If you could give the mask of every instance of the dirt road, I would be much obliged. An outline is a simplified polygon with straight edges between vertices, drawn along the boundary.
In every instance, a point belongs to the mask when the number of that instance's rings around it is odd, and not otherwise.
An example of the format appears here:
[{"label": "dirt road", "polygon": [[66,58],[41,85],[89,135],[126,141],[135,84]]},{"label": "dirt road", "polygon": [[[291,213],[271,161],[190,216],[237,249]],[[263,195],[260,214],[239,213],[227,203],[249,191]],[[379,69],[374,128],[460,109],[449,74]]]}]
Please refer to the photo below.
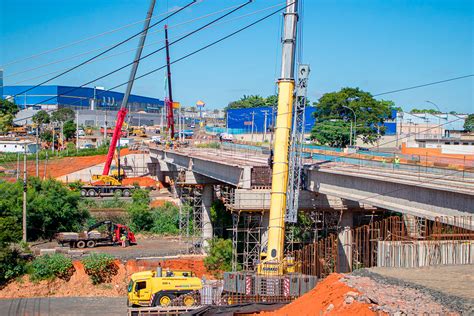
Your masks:
[{"label": "dirt road", "polygon": [[[143,239],[137,238],[137,244],[129,247],[123,248],[119,246],[99,246],[95,248],[87,249],[82,249],[84,253],[107,253],[115,257],[123,260],[147,257],[158,257],[182,254],[185,254],[189,246],[188,244],[181,242],[177,238],[165,237],[159,237],[152,239]],[[52,242],[40,243],[32,246],[32,250],[39,249],[53,249],[59,245],[54,241]]]},{"label": "dirt road", "polygon": [[6,299],[0,299],[0,315],[5,316],[61,316],[65,315],[76,316],[82,316],[99,315],[104,316],[127,315],[126,297],[117,297],[113,298],[105,297],[67,297],[63,298],[45,297],[36,297],[34,298]]}]

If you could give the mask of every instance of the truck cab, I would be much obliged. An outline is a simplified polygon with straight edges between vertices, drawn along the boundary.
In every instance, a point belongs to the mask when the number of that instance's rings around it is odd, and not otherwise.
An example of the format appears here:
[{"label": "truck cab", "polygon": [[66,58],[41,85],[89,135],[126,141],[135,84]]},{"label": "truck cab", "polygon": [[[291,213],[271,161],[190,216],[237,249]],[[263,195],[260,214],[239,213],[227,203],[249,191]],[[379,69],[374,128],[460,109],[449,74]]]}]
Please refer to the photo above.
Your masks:
[{"label": "truck cab", "polygon": [[202,288],[201,280],[190,271],[167,270],[163,270],[159,269],[133,273],[127,289],[128,293],[128,306],[167,306],[172,304],[173,300],[178,299],[180,305],[190,306],[199,304],[199,292]]}]

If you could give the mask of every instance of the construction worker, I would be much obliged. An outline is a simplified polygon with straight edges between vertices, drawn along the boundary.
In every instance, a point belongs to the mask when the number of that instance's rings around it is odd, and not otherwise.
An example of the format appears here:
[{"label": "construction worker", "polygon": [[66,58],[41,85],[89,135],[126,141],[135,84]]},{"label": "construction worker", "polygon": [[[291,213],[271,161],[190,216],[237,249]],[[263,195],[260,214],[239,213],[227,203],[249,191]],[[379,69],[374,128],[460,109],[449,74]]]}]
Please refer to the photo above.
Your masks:
[{"label": "construction worker", "polygon": [[122,246],[123,247],[124,247],[125,249],[126,245],[127,238],[125,234],[122,234],[121,238],[120,238]]},{"label": "construction worker", "polygon": [[394,167],[398,169],[400,164],[400,159],[398,155],[396,155],[394,161]]}]

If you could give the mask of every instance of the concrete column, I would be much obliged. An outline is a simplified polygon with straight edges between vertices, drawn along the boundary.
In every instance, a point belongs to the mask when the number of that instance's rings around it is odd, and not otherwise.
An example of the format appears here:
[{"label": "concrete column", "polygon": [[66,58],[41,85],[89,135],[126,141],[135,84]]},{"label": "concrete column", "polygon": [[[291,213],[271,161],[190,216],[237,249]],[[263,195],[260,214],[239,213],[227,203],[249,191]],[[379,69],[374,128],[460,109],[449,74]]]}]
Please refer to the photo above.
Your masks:
[{"label": "concrete column", "polygon": [[342,227],[338,234],[338,265],[339,267],[338,272],[344,273],[352,271],[352,237],[351,228],[353,228],[353,220],[354,212],[351,210],[344,210],[342,214],[341,219],[340,226]]},{"label": "concrete column", "polygon": [[213,238],[213,228],[211,220],[211,207],[213,200],[213,185],[204,185],[202,192],[202,229],[203,245],[203,249],[207,248],[209,244],[209,240]]}]

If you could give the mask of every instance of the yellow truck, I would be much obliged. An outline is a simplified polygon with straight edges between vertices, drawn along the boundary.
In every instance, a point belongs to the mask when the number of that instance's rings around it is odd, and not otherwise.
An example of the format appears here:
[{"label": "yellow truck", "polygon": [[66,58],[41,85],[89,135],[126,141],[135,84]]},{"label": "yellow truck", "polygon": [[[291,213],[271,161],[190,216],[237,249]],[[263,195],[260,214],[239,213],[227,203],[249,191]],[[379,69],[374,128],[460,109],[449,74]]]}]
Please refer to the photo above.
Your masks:
[{"label": "yellow truck", "polygon": [[203,289],[201,279],[196,277],[192,271],[163,270],[159,267],[155,270],[144,271],[132,274],[128,287],[128,306],[145,306],[149,307],[158,306],[168,306],[175,302],[181,306],[189,306],[198,305],[200,300],[199,290]]}]

